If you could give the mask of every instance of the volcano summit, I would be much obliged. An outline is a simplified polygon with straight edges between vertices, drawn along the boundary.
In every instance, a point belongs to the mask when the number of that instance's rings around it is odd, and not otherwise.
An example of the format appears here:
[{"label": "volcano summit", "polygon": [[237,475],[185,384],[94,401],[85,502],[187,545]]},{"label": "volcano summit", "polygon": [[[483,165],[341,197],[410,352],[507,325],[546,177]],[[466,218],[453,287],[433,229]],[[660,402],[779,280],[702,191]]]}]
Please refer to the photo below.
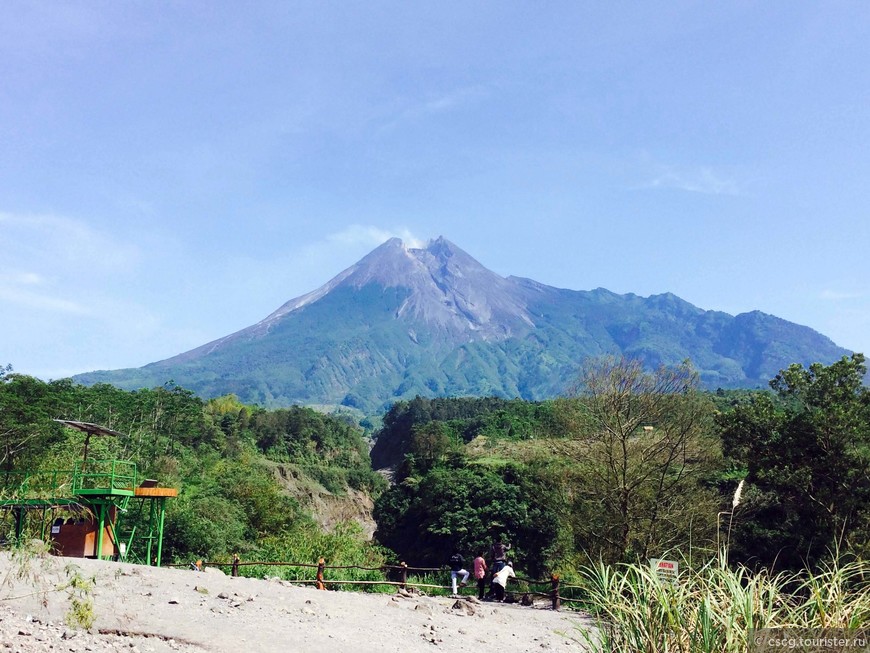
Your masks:
[{"label": "volcano summit", "polygon": [[86,373],[73,378],[87,384],[106,382],[127,389],[158,386],[170,380],[207,398],[234,392],[243,402],[275,407],[296,404],[341,404],[372,412],[414,395],[433,396],[493,395],[538,400],[563,393],[587,357],[610,354],[640,357],[650,366],[692,361],[707,388],[760,387],[790,363],[830,363],[849,352],[813,330],[758,311],[735,315],[703,310],[669,293],[644,298],[633,294],[619,295],[604,289],[581,291],[560,289],[517,277],[500,277],[443,237],[429,242],[425,248],[409,248],[393,237],[317,290],[290,300],[256,324],[182,354],[140,368]]}]

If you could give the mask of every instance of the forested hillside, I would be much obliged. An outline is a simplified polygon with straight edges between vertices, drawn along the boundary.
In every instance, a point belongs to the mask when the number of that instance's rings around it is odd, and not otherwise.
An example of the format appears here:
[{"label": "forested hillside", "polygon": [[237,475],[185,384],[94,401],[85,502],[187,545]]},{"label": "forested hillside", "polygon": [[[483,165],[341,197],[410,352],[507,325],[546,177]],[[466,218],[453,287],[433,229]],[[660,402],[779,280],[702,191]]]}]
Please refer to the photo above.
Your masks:
[{"label": "forested hillside", "polygon": [[538,573],[552,568],[569,569],[591,558],[612,561],[642,559],[683,545],[692,537],[698,549],[715,550],[715,524],[725,466],[714,430],[711,400],[697,389],[697,377],[688,367],[648,374],[636,363],[622,362],[589,370],[584,382],[589,394],[540,403],[481,400],[416,400],[398,404],[387,414],[375,449],[381,462],[398,461],[396,484],[377,501],[376,514],[380,541],[403,554],[431,563],[454,545],[468,551],[481,549],[498,536],[514,543],[513,555],[522,568]]},{"label": "forested hillside", "polygon": [[[307,496],[293,496],[279,481],[282,475],[295,477],[298,488],[340,496],[356,490],[375,495],[385,483],[380,476],[372,472],[362,431],[343,420],[300,407],[270,411],[243,405],[231,395],[205,402],[183,388],[168,386],[129,392],[103,384],[87,387],[65,380],[47,383],[28,376],[13,374],[8,367],[0,380],[0,463],[3,471],[22,470],[36,471],[70,469],[83,455],[84,434],[57,424],[55,418],[92,422],[120,432],[123,436],[90,438],[88,458],[132,460],[137,466],[140,478],[156,478],[161,485],[180,488],[179,498],[169,501],[164,552],[171,558],[222,557],[232,553],[274,555],[293,541],[309,541],[328,536],[319,529],[306,503]],[[0,476],[7,481],[1,490],[8,499],[16,478]],[[9,512],[4,514],[4,535],[11,528]]]},{"label": "forested hillside", "polygon": [[541,403],[487,399],[418,399],[397,403],[386,415],[372,455],[376,465],[395,465],[395,485],[380,497],[375,508],[379,540],[411,561],[436,565],[453,546],[472,553],[500,536],[514,543],[513,555],[522,568],[533,571],[573,569],[583,563],[633,561],[668,555],[707,559],[723,546],[736,562],[793,569],[821,562],[836,552],[867,555],[870,508],[870,393],[861,382],[866,371],[863,356],[856,355],[831,365],[791,366],[771,381],[771,391],[699,391],[697,375],[687,366],[646,373],[636,361],[604,359],[586,368],[575,395]]},{"label": "forested hillside", "polygon": [[[142,475],[182,491],[170,504],[165,552],[172,558],[225,558],[234,552],[277,560],[330,553],[333,561],[405,561],[412,565],[440,566],[455,547],[470,556],[500,537],[513,543],[512,556],[529,575],[574,571],[590,561],[621,562],[671,555],[708,559],[724,548],[734,561],[793,569],[822,562],[835,552],[867,556],[870,526],[870,392],[864,384],[864,357],[858,354],[829,365],[791,366],[773,378],[770,390],[704,392],[690,365],[648,371],[636,360],[607,358],[590,361],[571,395],[541,403],[485,397],[400,400],[385,415],[370,457],[376,468],[391,467],[392,486],[373,470],[363,432],[346,419],[299,407],[271,411],[243,404],[231,395],[205,402],[176,385],[128,392],[108,385],[82,386],[66,380],[47,383],[5,370],[0,379],[0,463],[3,471],[65,469],[82,457],[83,434],[60,426],[53,418],[93,421],[123,434],[91,439],[89,457],[132,459]],[[317,493],[352,499],[354,494],[375,499],[376,544],[366,543],[360,528],[349,523],[327,532],[317,523],[310,499]],[[4,534],[11,532],[11,517],[4,516]],[[15,484],[7,481],[2,490],[8,498]]]}]

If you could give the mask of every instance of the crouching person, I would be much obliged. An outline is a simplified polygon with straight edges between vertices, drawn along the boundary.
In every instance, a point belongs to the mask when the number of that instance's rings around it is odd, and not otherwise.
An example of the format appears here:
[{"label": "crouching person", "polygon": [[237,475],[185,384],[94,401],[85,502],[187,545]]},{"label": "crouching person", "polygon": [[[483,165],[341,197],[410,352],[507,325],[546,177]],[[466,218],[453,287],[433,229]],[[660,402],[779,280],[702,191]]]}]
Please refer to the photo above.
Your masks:
[{"label": "crouching person", "polygon": [[508,578],[515,576],[511,561],[507,561],[503,567],[499,571],[494,574],[492,583],[493,597],[494,601],[502,602],[504,601]]}]

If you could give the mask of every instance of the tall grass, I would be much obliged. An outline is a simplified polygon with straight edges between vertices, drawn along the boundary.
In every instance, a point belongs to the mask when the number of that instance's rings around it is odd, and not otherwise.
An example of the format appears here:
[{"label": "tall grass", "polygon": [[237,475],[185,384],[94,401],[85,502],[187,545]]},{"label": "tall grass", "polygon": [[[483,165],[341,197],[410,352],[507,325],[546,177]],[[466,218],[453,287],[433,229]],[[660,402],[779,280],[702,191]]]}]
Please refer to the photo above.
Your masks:
[{"label": "tall grass", "polygon": [[586,567],[581,572],[590,607],[597,620],[598,632],[587,637],[590,649],[604,653],[642,652],[651,653],[678,652],[682,653],[739,652],[748,651],[752,629],[779,627],[802,628],[858,628],[870,623],[870,564],[862,561],[843,563],[833,562],[814,572],[770,574],[764,571],[752,572],[744,567],[728,567],[723,555],[698,569],[685,571],[674,584],[661,580],[649,566],[635,564],[614,567],[602,564]]}]

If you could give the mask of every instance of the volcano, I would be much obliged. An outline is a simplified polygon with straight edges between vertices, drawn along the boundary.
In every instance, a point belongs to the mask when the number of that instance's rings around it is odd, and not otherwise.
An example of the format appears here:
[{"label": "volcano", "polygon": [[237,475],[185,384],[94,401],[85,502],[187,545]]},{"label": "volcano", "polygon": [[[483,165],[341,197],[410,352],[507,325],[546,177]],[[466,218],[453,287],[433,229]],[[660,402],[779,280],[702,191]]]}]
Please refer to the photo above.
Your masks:
[{"label": "volcano", "polygon": [[736,315],[701,309],[669,293],[647,297],[617,294],[601,288],[589,291],[559,289],[524,278],[499,276],[443,236],[420,248],[409,247],[397,237],[387,241],[318,289],[288,301],[258,323],[187,352],[140,368],[90,372],[73,378],[86,385],[104,381],[125,389],[160,386],[171,380],[205,398],[234,393],[244,402],[272,408],[296,404],[349,406],[370,414],[381,411],[397,400],[421,396],[501,396],[538,400],[563,394],[587,358],[604,355],[639,357],[650,367],[692,361],[706,388],[760,387],[788,364],[830,363],[850,353],[812,329],[757,311]]}]

